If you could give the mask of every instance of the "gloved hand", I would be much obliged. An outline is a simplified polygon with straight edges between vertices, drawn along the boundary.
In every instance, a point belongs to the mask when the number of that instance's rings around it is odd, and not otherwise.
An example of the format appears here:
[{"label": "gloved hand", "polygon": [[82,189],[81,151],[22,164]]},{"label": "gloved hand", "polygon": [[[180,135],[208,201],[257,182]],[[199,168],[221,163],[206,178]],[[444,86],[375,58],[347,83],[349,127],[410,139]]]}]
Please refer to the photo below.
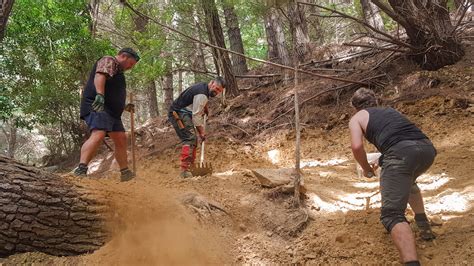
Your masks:
[{"label": "gloved hand", "polygon": [[125,106],[124,110],[128,112],[132,112],[133,111],[134,113],[135,109],[134,104],[129,103]]},{"label": "gloved hand", "polygon": [[207,139],[206,138],[205,134],[203,134],[199,135],[199,136],[201,140],[201,142],[203,142]]},{"label": "gloved hand", "polygon": [[94,102],[92,103],[92,107],[93,111],[98,112],[103,112],[104,110],[104,106],[105,100],[104,95],[98,93],[95,98]]}]

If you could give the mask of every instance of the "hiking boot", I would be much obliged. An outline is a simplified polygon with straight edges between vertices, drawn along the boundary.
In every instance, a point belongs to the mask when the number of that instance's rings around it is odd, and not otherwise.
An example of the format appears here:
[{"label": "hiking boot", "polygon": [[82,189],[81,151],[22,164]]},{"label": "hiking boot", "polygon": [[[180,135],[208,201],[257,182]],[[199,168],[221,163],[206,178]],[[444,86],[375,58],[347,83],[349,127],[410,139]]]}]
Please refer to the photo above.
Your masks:
[{"label": "hiking boot", "polygon": [[189,171],[183,171],[182,173],[181,171],[180,177],[184,179],[188,178],[192,178],[193,176],[191,172]]},{"label": "hiking boot", "polygon": [[124,169],[120,171],[121,173],[121,178],[120,176],[121,182],[124,182],[129,181],[135,177],[135,175],[130,169],[126,168],[127,169]]},{"label": "hiking boot", "polygon": [[71,172],[74,176],[81,177],[86,177],[87,175],[88,167],[84,164],[80,164]]},{"label": "hiking boot", "polygon": [[416,221],[416,223],[420,233],[420,236],[423,240],[428,241],[432,240],[436,238],[431,229],[431,227],[428,221]]}]

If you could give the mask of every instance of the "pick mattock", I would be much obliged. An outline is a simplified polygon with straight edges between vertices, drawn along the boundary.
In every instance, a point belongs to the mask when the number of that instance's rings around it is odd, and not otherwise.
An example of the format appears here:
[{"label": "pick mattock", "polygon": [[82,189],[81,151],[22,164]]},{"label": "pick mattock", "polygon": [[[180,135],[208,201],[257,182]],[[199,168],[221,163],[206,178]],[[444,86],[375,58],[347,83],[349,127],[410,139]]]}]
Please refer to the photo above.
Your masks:
[{"label": "pick mattock", "polygon": [[[198,164],[194,164],[192,165],[190,170],[194,177],[195,176],[203,176],[212,174],[213,170],[212,165],[211,163],[205,163],[204,161],[205,141],[201,141],[201,148],[200,163]],[[205,130],[207,119],[207,115],[205,115],[204,118],[204,128]]]}]

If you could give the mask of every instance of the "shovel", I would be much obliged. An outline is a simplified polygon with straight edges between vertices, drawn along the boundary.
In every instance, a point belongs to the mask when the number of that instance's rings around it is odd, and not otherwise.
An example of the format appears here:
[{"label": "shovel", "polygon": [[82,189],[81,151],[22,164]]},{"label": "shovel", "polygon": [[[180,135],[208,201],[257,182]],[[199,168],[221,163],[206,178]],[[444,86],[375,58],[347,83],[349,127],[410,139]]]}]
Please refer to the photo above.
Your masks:
[{"label": "shovel", "polygon": [[[204,161],[205,141],[201,141],[201,148],[200,163],[196,165],[197,164],[192,165],[190,170],[194,177],[195,176],[203,176],[212,174],[213,170],[212,165],[211,163],[205,163]],[[207,116],[204,116],[204,127],[206,124]]]}]

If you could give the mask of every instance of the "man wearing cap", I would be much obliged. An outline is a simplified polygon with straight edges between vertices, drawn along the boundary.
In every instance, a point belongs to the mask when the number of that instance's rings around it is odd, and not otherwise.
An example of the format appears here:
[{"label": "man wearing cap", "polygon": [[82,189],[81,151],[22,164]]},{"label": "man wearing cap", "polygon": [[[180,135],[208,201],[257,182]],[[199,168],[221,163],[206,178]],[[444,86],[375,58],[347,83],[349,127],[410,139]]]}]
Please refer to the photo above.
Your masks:
[{"label": "man wearing cap", "polygon": [[74,175],[83,177],[87,175],[88,165],[105,137],[107,135],[112,139],[115,145],[115,158],[120,167],[121,177],[121,181],[129,181],[134,177],[134,173],[128,168],[127,155],[127,144],[124,126],[121,120],[121,115],[124,110],[129,111],[133,110],[134,106],[130,104],[126,105],[126,86],[125,77],[123,72],[132,68],[140,59],[137,53],[132,48],[122,48],[116,56],[105,56],[98,60],[94,65],[82,94],[80,110],[80,117],[85,121],[89,128],[91,135],[81,148],[80,164],[73,171]]},{"label": "man wearing cap", "polygon": [[183,144],[180,157],[181,165],[181,178],[187,178],[192,177],[192,173],[189,171],[190,167],[194,162],[196,155],[196,147],[197,145],[196,130],[202,142],[206,137],[204,126],[204,116],[208,114],[208,101],[209,97],[214,97],[223,92],[225,86],[225,82],[222,77],[217,77],[208,83],[201,82],[191,86],[182,92],[170,107],[168,117],[176,132]]}]

